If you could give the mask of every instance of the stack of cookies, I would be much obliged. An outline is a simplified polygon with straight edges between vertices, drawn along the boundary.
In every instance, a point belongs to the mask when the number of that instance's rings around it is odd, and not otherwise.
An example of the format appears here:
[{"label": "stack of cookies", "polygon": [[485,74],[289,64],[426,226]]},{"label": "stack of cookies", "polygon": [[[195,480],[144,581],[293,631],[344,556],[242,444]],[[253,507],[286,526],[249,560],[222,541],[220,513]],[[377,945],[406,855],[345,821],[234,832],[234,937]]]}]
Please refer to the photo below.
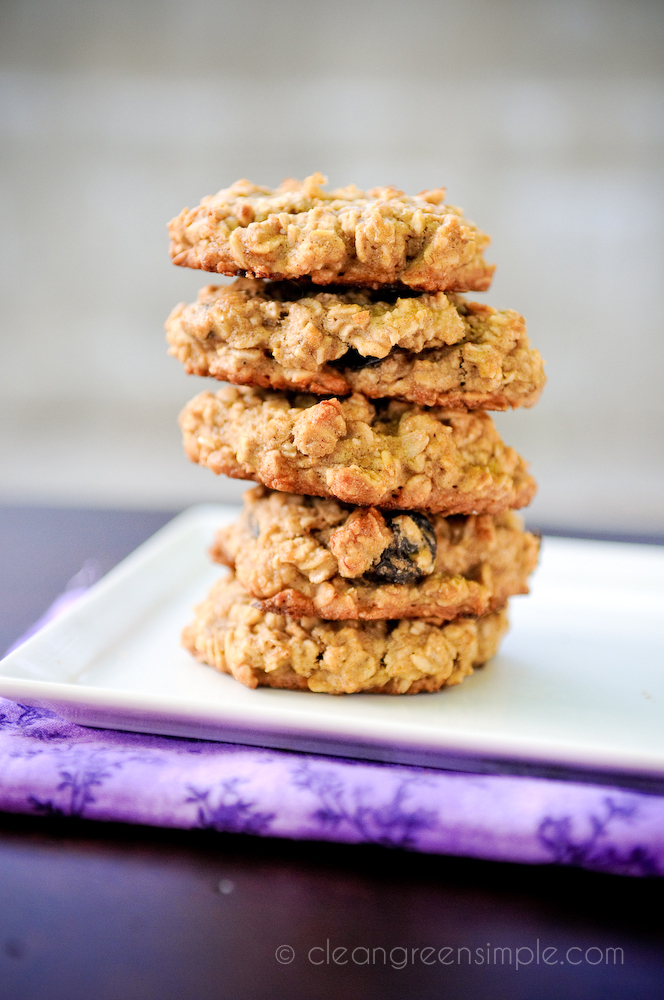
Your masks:
[{"label": "stack of cookies", "polygon": [[333,693],[434,691],[460,681],[494,654],[507,626],[505,607],[509,596],[524,593],[537,560],[538,542],[513,511],[529,503],[537,487],[522,458],[503,443],[486,411],[534,405],[544,385],[542,359],[529,343],[521,315],[465,300],[458,292],[487,290],[494,269],[482,257],[489,238],[444,201],[441,188],[410,197],[393,188],[322,190],[325,179],[319,173],[301,182],[288,180],[275,190],[241,181],[180,215],[169,224],[174,263],[237,277],[230,286],[205,286],[195,304],[177,306],[166,323],[170,350],[190,373],[232,382],[215,394],[203,391],[183,409],[181,424],[188,458],[214,471],[261,484],[247,493],[239,523],[219,531],[210,554],[233,571],[214,586],[182,638],[194,656],[244,683]]}]

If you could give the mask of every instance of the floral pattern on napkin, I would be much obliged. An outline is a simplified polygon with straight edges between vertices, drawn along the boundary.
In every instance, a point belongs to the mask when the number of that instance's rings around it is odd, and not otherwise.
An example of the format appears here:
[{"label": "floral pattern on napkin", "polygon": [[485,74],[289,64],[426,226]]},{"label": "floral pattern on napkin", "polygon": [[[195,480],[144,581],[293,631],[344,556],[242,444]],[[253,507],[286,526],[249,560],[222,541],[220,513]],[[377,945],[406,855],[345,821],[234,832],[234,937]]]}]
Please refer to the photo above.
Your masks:
[{"label": "floral pattern on napkin", "polygon": [[570,781],[503,775],[480,775],[360,761],[220,743],[93,729],[66,722],[47,710],[18,705],[0,697],[0,809],[6,811],[238,833],[298,839],[380,844],[388,847],[505,861],[575,865],[606,872],[643,876],[664,874],[664,797]]}]

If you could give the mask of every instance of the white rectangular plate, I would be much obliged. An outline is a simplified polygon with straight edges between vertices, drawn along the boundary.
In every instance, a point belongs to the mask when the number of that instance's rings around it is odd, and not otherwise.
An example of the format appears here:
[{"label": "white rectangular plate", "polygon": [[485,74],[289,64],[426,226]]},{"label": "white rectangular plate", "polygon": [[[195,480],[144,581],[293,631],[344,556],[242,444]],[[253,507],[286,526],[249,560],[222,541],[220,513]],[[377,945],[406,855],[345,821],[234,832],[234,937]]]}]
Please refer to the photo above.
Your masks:
[{"label": "white rectangular plate", "polygon": [[79,603],[0,662],[0,694],[26,704],[50,708],[70,720],[89,725],[473,770],[565,769],[664,778],[664,548],[546,537],[530,596],[512,600],[511,629],[498,656],[458,687],[437,693],[405,697],[357,695],[343,697],[268,689],[251,690],[195,661],[180,647],[178,635],[220,571],[205,555],[216,527],[237,517],[237,509],[210,505],[192,508],[174,520],[100,581]]}]

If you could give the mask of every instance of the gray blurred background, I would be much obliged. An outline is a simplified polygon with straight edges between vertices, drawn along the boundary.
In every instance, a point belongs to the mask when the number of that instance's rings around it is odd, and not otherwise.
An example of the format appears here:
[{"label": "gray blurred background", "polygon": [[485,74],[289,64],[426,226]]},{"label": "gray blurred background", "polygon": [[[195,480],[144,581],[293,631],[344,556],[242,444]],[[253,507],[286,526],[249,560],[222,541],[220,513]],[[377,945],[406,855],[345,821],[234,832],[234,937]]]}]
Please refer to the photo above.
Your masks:
[{"label": "gray blurred background", "polygon": [[244,176],[264,185],[322,170],[334,186],[394,184],[410,193],[440,185],[494,239],[488,257],[499,264],[492,290],[478,298],[525,313],[532,340],[546,358],[549,385],[536,409],[497,417],[502,435],[530,460],[541,490],[528,515],[531,524],[574,530],[664,533],[664,289],[664,5],[658,0],[430,0],[339,3],[180,0],[3,0],[0,9],[0,209],[1,221],[0,503],[174,509],[200,500],[236,500],[246,486],[190,465],[182,455],[176,416],[182,404],[208,383],[184,375],[163,344],[163,322],[173,305],[215,277],[171,266],[164,224],[184,207]]}]

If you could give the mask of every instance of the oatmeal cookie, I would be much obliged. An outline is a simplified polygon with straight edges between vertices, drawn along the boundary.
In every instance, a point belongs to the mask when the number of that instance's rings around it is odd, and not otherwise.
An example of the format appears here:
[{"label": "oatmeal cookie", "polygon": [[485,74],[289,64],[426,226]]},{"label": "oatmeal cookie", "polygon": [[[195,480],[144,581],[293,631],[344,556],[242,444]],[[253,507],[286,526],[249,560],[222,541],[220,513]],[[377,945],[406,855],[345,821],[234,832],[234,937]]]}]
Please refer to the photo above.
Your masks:
[{"label": "oatmeal cookie", "polygon": [[327,620],[414,618],[449,620],[463,614],[483,614],[503,606],[511,595],[528,593],[527,579],[537,563],[538,539],[524,530],[521,518],[511,510],[498,515],[425,515],[420,512],[382,512],[375,507],[354,508],[331,499],[313,498],[270,491],[260,486],[245,494],[245,506],[237,524],[220,529],[210,551],[212,559],[232,567],[241,585],[267,609],[297,617],[316,615]]},{"label": "oatmeal cookie", "polygon": [[505,446],[488,414],[421,407],[394,400],[370,401],[359,393],[341,400],[292,395],[253,388],[225,387],[216,393],[202,392],[185,407],[180,417],[186,453],[192,461],[235,478],[251,479],[282,492],[334,497],[349,504],[405,510],[422,509],[446,514],[467,513],[495,513],[529,504],[537,486],[527,471],[527,465],[513,449]]},{"label": "oatmeal cookie", "polygon": [[390,186],[364,192],[353,186],[326,192],[320,187],[327,180],[318,172],[301,182],[289,178],[275,190],[242,180],[204,200],[195,210],[184,209],[169,225],[171,255],[175,264],[231,275],[281,279],[308,276],[316,284],[370,285],[397,284],[428,291],[488,289],[494,269],[481,255],[490,238],[465,219],[460,209],[444,204],[445,189],[425,191],[413,198]]},{"label": "oatmeal cookie", "polygon": [[189,374],[212,376],[229,382],[283,390],[339,395],[359,391],[372,398],[395,397],[426,405],[471,409],[505,409],[535,404],[545,382],[541,355],[530,346],[522,316],[512,310],[502,311],[449,294],[390,295],[365,289],[320,291],[310,284],[239,279],[227,287],[203,287],[195,304],[178,304],[165,323],[170,353],[180,360]]},{"label": "oatmeal cookie", "polygon": [[477,619],[463,617],[442,626],[419,618],[396,621],[326,621],[313,617],[298,619],[260,610],[233,578],[220,580],[196,609],[194,621],[183,631],[183,645],[198,659],[250,687],[267,686],[339,694],[363,691],[399,694],[435,691],[458,683],[495,654],[508,625],[504,609]]}]

